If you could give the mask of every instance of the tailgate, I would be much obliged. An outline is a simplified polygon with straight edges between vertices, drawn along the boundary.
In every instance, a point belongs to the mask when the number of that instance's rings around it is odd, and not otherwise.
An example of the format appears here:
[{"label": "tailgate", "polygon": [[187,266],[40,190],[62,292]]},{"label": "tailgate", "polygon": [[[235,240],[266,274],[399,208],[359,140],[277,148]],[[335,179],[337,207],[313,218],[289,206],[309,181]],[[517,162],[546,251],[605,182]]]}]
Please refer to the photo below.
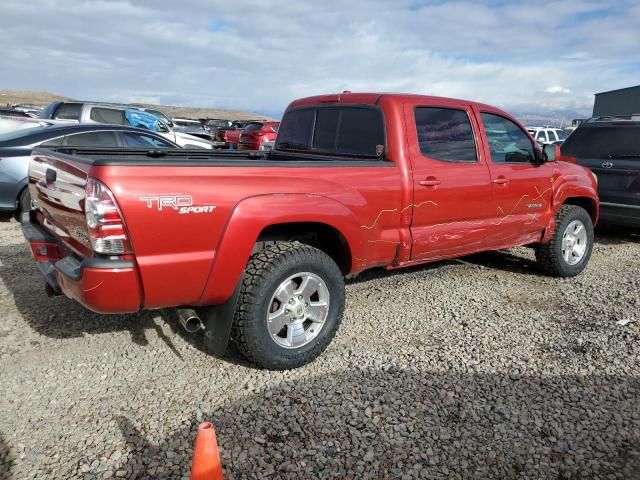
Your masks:
[{"label": "tailgate", "polygon": [[83,162],[80,158],[45,149],[35,149],[31,157],[29,169],[29,186],[35,209],[35,219],[67,247],[84,257],[92,257],[92,250],[87,228],[84,210],[88,172],[92,164]]}]

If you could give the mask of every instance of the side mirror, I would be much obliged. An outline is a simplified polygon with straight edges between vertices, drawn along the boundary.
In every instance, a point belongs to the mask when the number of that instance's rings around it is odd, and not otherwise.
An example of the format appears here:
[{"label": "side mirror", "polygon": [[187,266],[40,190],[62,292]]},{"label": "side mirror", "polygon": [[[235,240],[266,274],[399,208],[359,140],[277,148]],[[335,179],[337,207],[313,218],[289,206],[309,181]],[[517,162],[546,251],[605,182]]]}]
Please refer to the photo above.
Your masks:
[{"label": "side mirror", "polygon": [[557,161],[561,157],[560,147],[555,144],[545,144],[543,148],[543,153],[544,161],[547,162]]}]

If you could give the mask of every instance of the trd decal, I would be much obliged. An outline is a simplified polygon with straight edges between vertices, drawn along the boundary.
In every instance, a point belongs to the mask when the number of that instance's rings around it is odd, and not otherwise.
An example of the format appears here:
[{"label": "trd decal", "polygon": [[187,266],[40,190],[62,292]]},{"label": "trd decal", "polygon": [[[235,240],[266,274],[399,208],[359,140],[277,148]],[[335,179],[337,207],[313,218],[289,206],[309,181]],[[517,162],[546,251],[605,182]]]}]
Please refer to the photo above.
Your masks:
[{"label": "trd decal", "polygon": [[158,211],[162,211],[168,209],[172,209],[176,211],[180,214],[203,213],[212,213],[216,207],[215,205],[199,205],[194,206],[192,197],[188,195],[162,195],[158,196],[150,196],[138,197],[141,201],[145,202],[147,207]]}]

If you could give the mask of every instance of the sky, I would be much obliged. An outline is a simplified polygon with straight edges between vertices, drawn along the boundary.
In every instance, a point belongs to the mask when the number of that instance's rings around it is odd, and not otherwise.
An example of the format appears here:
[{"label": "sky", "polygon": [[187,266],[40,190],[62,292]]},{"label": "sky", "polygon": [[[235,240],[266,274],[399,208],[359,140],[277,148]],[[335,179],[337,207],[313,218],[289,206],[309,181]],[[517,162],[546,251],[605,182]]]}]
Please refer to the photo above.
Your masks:
[{"label": "sky", "polygon": [[640,0],[596,1],[522,1],[336,0],[0,0],[0,60],[0,88],[47,91],[80,99],[241,109],[278,117],[293,98],[343,91],[402,92],[457,97],[493,104],[515,113],[566,111],[591,113],[593,93],[640,84]]}]

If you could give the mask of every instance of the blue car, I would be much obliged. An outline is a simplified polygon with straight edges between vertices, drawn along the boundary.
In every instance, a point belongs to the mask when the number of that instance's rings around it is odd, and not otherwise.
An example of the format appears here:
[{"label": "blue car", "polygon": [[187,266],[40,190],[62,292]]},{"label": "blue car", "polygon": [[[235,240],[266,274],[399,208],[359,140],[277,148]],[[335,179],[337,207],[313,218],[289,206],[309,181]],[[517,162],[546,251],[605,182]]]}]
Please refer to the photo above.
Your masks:
[{"label": "blue car", "polygon": [[93,147],[102,148],[109,147],[122,148],[167,149],[180,148],[178,145],[151,131],[143,129],[126,126],[91,124],[70,124],[70,125],[23,129],[0,134],[0,217],[7,219],[13,216],[18,216],[31,208],[31,200],[27,185],[28,168],[32,149],[36,147]]}]

